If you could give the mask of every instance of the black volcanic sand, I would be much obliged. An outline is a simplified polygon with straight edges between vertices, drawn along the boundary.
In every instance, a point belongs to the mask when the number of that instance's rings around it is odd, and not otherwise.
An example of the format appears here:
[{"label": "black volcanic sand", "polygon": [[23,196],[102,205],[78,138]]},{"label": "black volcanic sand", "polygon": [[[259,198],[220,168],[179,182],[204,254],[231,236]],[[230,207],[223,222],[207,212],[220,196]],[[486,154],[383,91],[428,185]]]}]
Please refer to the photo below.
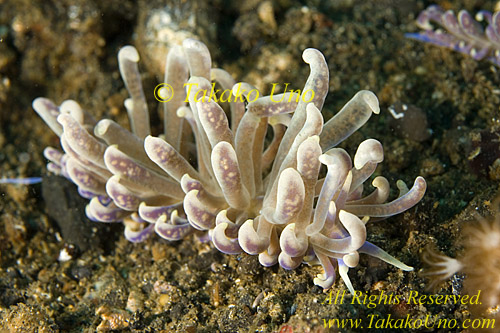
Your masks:
[{"label": "black volcanic sand", "polygon": [[[116,56],[120,47],[127,44],[144,45],[143,17],[156,5],[126,1],[81,1],[77,7],[67,0],[33,3],[25,0],[0,2],[0,174],[2,178],[44,176],[43,185],[0,185],[0,331],[23,332],[90,332],[95,330],[189,332],[283,332],[338,331],[324,327],[324,319],[363,318],[366,330],[370,316],[421,319],[455,319],[459,326],[469,315],[468,305],[382,304],[373,307],[353,303],[348,295],[342,304],[322,304],[328,294],[312,283],[321,268],[302,265],[293,271],[261,267],[256,256],[226,255],[192,237],[171,244],[155,236],[137,245],[125,240],[121,224],[103,225],[90,222],[84,216],[85,201],[78,197],[74,184],[48,174],[42,152],[45,146],[59,147],[58,139],[31,108],[32,99],[43,95],[59,103],[66,99],[74,99],[98,118],[108,117],[127,125],[123,101],[128,95],[119,76]],[[378,1],[342,0],[326,6],[318,1],[281,0],[272,3],[273,12],[259,1],[249,1],[241,9],[228,1],[216,0],[209,2],[214,31],[206,36],[216,64],[231,72],[238,80],[248,81],[269,94],[271,82],[290,82],[294,88],[301,88],[310,70],[300,57],[304,47],[316,47],[324,53],[330,68],[330,91],[324,108],[325,118],[331,117],[360,89],[370,89],[379,97],[381,111],[342,145],[352,156],[359,142],[372,136],[383,143],[386,156],[376,173],[387,177],[394,189],[398,178],[410,185],[419,174],[428,181],[427,194],[418,206],[385,221],[369,223],[367,239],[416,269],[407,273],[362,254],[359,266],[348,273],[356,289],[368,295],[392,294],[406,301],[412,292],[425,293],[426,280],[418,274],[423,266],[419,255],[430,242],[451,257],[460,251],[460,230],[474,219],[474,212],[491,216],[490,202],[497,196],[500,167],[494,162],[499,156],[496,140],[499,127],[499,68],[486,61],[477,62],[467,56],[404,38],[405,32],[416,32],[415,18],[431,1],[386,0]],[[408,127],[416,133],[401,132],[388,111],[389,105],[404,102],[426,115],[431,135],[422,135],[422,126]],[[152,91],[162,74],[147,71],[156,66],[145,56],[140,65],[156,134],[162,131]],[[455,10],[466,9],[473,13],[481,9],[493,10],[490,0],[437,1],[443,6]],[[461,276],[445,283],[439,293],[447,296],[461,291]],[[334,293],[347,291],[340,277],[332,289]],[[201,5],[195,1],[186,5],[183,14]],[[194,11],[194,15],[206,24],[206,14]],[[61,251],[67,254],[68,261],[59,261]],[[142,53],[150,52],[147,45],[138,50]],[[364,331],[344,327],[343,331]]]}]

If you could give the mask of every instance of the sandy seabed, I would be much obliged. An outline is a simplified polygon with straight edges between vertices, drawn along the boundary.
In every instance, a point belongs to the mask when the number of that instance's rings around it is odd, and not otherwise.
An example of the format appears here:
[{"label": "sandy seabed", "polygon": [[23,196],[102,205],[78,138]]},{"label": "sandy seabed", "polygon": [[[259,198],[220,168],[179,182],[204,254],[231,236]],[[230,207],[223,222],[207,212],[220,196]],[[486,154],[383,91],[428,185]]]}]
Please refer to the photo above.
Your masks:
[{"label": "sandy seabed", "polygon": [[[89,332],[99,330],[163,332],[358,332],[376,328],[379,332],[423,330],[460,331],[476,319],[470,316],[471,302],[430,303],[428,299],[412,302],[412,295],[460,295],[463,276],[455,276],[436,292],[425,292],[426,281],[419,273],[423,266],[420,255],[426,245],[432,243],[450,257],[460,252],[460,230],[475,219],[475,211],[487,217],[494,213],[490,203],[497,197],[500,169],[495,161],[499,155],[499,69],[487,61],[475,61],[465,55],[404,38],[404,33],[419,31],[414,22],[419,12],[432,3],[425,1],[386,0],[378,1],[343,0],[325,4],[315,1],[250,1],[240,7],[228,1],[191,1],[178,6],[176,19],[182,29],[191,16],[198,25],[190,29],[209,45],[215,63],[240,80],[250,82],[266,93],[273,82],[288,82],[301,89],[310,70],[300,57],[306,47],[316,47],[324,53],[330,69],[330,90],[323,111],[329,119],[358,91],[366,88],[377,94],[382,110],[341,146],[352,154],[361,141],[372,136],[384,144],[385,160],[376,172],[388,178],[392,186],[399,178],[410,184],[419,174],[428,181],[427,194],[418,205],[405,213],[368,226],[368,239],[416,270],[405,273],[376,259],[362,256],[359,266],[348,273],[358,294],[351,297],[341,279],[327,293],[312,283],[321,268],[303,265],[292,271],[262,267],[254,255],[225,255],[193,237],[172,244],[155,236],[137,245],[124,239],[122,225],[97,225],[84,217],[85,200],[78,197],[74,184],[48,174],[42,153],[45,146],[59,147],[58,139],[30,107],[33,99],[43,95],[59,103],[66,99],[74,99],[98,118],[109,117],[126,126],[126,113],[122,101],[128,96],[119,76],[116,54],[122,45],[133,44],[139,48],[145,90],[150,92],[163,76],[159,71],[166,49],[157,39],[164,27],[148,21],[154,11],[167,9],[161,1],[106,1],[82,1],[77,6],[65,0],[36,3],[12,0],[0,2],[0,178],[44,177],[42,184],[30,185],[0,184],[0,332]],[[387,108],[400,102],[423,111],[428,127],[411,126],[405,131],[395,124]],[[475,13],[481,9],[493,10],[493,1],[438,1],[444,8]],[[160,125],[156,100],[146,93],[153,119]],[[61,250],[67,253],[69,260],[61,261]],[[380,298],[384,295],[393,295],[391,300]],[[152,127],[159,134],[162,126]]]}]

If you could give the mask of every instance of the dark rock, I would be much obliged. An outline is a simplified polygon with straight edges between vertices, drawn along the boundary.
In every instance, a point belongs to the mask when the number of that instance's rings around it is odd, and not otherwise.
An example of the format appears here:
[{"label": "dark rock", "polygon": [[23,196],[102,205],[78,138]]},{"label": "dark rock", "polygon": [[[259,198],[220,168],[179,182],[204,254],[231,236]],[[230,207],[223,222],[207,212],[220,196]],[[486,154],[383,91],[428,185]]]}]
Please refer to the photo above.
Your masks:
[{"label": "dark rock", "polygon": [[74,266],[76,267],[72,267],[70,273],[72,278],[73,278],[78,281],[79,281],[85,278],[89,278],[92,274],[92,271],[90,267],[88,266]]},{"label": "dark rock", "polygon": [[496,173],[498,162],[500,159],[500,131],[491,129],[493,130],[472,131],[470,135],[471,141],[471,145],[467,160],[474,174],[481,176],[490,176],[491,179],[498,179]]},{"label": "dark rock", "polygon": [[392,116],[389,121],[391,128],[393,128],[399,137],[419,142],[425,141],[431,136],[431,132],[428,128],[427,114],[423,110],[414,105],[401,103],[403,102],[398,101],[389,107]]},{"label": "dark rock", "polygon": [[46,209],[47,213],[56,223],[61,233],[63,239],[68,243],[76,245],[80,251],[85,251],[93,247],[99,247],[104,248],[113,244],[112,240],[118,235],[122,227],[120,223],[112,224],[99,223],[90,221],[85,215],[85,207],[88,202],[85,198],[80,197],[74,184],[62,177],[49,175],[43,178],[42,187],[42,195],[46,204]]}]

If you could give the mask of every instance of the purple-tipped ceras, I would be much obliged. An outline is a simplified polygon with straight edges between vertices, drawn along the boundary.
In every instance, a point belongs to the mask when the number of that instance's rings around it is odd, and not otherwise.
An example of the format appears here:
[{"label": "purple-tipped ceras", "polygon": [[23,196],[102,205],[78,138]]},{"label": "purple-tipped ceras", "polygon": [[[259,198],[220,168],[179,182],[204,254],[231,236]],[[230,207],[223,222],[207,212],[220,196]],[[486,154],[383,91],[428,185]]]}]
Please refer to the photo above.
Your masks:
[{"label": "purple-tipped ceras", "polygon": [[449,48],[468,55],[472,57],[476,60],[487,59],[496,65],[500,67],[500,12],[491,13],[485,10],[479,11],[476,15],[476,20],[465,10],[461,10],[456,17],[452,10],[445,11],[437,5],[431,5],[419,14],[416,25],[424,31],[417,33],[410,33],[406,34],[407,37],[418,40]]}]

